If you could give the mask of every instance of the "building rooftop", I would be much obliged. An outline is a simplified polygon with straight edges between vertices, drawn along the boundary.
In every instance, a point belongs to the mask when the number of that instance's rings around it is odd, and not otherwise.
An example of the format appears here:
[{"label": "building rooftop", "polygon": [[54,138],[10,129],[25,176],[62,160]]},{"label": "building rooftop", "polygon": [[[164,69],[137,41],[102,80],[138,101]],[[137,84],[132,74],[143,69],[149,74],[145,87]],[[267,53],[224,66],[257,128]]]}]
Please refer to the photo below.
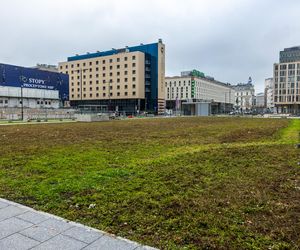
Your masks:
[{"label": "building rooftop", "polygon": [[98,51],[93,53],[87,52],[86,54],[82,54],[80,55],[76,54],[75,56],[68,57],[68,61],[74,61],[88,59],[99,57],[108,56],[114,55],[115,54],[133,52],[138,51],[142,48],[148,47],[155,46],[159,43],[162,43],[162,41],[163,40],[159,39],[158,43],[145,44],[141,44],[137,46],[133,46],[131,47],[125,46],[125,48],[122,48],[118,49],[112,48],[111,50],[105,51]]}]

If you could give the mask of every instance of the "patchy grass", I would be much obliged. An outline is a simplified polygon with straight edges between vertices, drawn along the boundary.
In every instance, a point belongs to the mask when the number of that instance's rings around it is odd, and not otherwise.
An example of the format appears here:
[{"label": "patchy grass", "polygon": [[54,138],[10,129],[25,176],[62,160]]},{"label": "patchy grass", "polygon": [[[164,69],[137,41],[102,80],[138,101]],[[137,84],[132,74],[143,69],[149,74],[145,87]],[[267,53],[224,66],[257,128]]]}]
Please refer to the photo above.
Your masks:
[{"label": "patchy grass", "polygon": [[[300,129],[300,120],[274,119],[202,118],[179,118],[175,119],[158,119],[136,120],[83,124],[84,123],[22,126],[0,126],[0,193],[2,197],[110,232],[136,241],[163,249],[295,249],[300,248],[299,234],[300,230],[300,184],[299,151],[293,145],[297,142]],[[97,204],[93,209],[89,208],[89,204]]]}]

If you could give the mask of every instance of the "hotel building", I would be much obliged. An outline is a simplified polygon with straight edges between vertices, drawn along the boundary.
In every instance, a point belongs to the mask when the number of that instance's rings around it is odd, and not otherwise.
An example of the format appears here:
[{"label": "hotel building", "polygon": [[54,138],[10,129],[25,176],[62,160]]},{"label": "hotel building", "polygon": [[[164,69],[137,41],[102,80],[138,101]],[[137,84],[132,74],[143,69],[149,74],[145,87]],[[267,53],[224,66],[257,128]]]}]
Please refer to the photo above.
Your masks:
[{"label": "hotel building", "polygon": [[69,80],[70,104],[74,107],[85,107],[87,106],[96,108],[100,106],[106,106],[109,111],[113,111],[124,112],[128,114],[137,113],[141,111],[153,112],[159,114],[164,113],[165,106],[164,91],[165,61],[165,46],[160,38],[158,43],[128,47],[120,49],[114,49],[104,52],[88,53],[84,55],[78,55],[68,58],[67,62],[59,63],[59,71],[69,75]]},{"label": "hotel building", "polygon": [[165,87],[166,89],[165,96],[167,104],[166,105],[167,109],[177,110],[181,108],[181,104],[189,102],[189,103],[193,103],[200,102],[210,103],[211,107],[211,113],[220,113],[229,112],[232,110],[234,103],[234,90],[230,84],[220,82],[211,77],[207,76],[203,73],[196,70],[186,71],[181,73],[181,76],[166,77],[165,82]]}]

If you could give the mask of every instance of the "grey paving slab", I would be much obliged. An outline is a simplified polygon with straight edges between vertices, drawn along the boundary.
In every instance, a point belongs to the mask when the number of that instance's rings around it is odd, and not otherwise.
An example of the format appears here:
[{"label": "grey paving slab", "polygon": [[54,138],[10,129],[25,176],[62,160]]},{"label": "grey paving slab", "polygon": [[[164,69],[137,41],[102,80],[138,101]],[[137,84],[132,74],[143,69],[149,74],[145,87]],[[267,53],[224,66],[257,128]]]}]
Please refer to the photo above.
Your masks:
[{"label": "grey paving slab", "polygon": [[39,225],[39,226],[54,230],[58,232],[59,233],[63,233],[61,232],[65,231],[73,226],[73,225],[65,221],[54,218],[52,218],[50,219],[45,221],[37,225]]},{"label": "grey paving slab", "polygon": [[79,250],[84,248],[87,244],[77,240],[71,238],[67,236],[62,235],[58,235],[49,240],[31,249],[36,250]]},{"label": "grey paving slab", "polygon": [[59,233],[57,230],[39,226],[40,225],[35,225],[22,231],[19,233],[25,236],[29,237],[40,242],[44,242],[50,239],[59,234]]},{"label": "grey paving slab", "polygon": [[10,205],[0,209],[0,221],[10,218],[14,216],[19,215],[26,212],[26,210],[22,208],[15,206]]},{"label": "grey paving slab", "polygon": [[14,234],[1,240],[0,241],[0,249],[7,250],[26,250],[30,249],[35,246],[41,243],[39,243],[39,242],[24,236],[20,234],[16,233],[17,234]]},{"label": "grey paving slab", "polygon": [[29,211],[27,212],[17,216],[17,218],[19,218],[26,221],[30,222],[34,224],[38,224],[44,221],[49,219],[49,216],[47,216],[38,212],[35,212]]},{"label": "grey paving slab", "polygon": [[68,221],[56,216],[35,210],[16,203],[5,200],[0,198],[0,250],[15,250],[31,249],[40,250],[74,250],[78,249],[93,250],[153,250],[156,248],[147,247],[131,241],[108,234],[102,231],[98,230],[73,222]]},{"label": "grey paving slab", "polygon": [[0,209],[5,207],[8,206],[8,203],[1,201],[0,202]]},{"label": "grey paving slab", "polygon": [[73,227],[62,233],[62,234],[89,244],[90,243],[91,243],[103,236],[103,233],[93,230],[82,227]]},{"label": "grey paving slab", "polygon": [[29,227],[32,226],[32,223],[26,222],[16,218],[11,218],[0,222],[0,239],[2,239],[12,234],[16,233]]},{"label": "grey paving slab", "polygon": [[94,242],[90,245],[83,249],[86,250],[129,250],[133,250],[140,246],[137,243],[131,242],[124,240],[116,238],[109,236],[104,235],[104,236]]}]

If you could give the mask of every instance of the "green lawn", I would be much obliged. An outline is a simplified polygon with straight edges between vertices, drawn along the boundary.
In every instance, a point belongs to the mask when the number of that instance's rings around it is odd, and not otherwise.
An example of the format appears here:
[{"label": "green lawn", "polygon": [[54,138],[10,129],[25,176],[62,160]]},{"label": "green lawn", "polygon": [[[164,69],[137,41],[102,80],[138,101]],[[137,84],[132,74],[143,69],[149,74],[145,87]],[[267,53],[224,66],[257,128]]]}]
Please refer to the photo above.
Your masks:
[{"label": "green lawn", "polygon": [[147,119],[92,123],[43,124],[27,126],[0,126],[0,196],[68,219],[73,220],[149,245],[164,249],[300,249],[300,165],[300,150],[293,145],[299,141],[300,120],[273,119],[225,118],[175,118],[173,119]]}]

